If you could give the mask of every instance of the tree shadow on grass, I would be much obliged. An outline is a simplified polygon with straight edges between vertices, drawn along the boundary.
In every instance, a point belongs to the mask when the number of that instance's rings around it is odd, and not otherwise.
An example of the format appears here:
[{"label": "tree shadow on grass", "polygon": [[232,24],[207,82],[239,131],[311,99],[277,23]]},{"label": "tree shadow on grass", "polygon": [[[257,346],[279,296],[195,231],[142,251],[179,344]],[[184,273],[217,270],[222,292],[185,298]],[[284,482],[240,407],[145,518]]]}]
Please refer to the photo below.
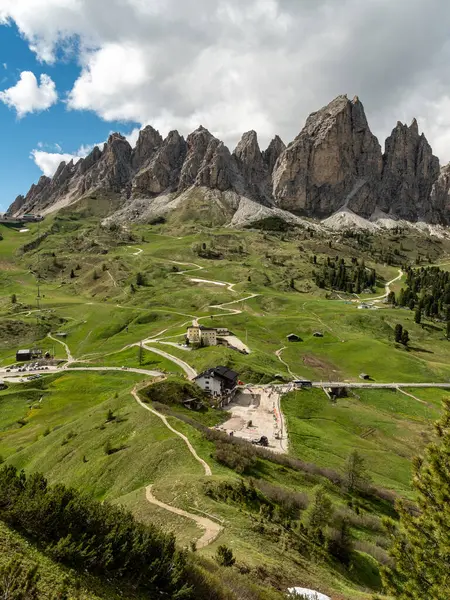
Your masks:
[{"label": "tree shadow on grass", "polygon": [[430,350],[424,348],[409,346],[407,348],[407,351],[411,352],[409,351],[424,353],[434,354],[434,352]]}]

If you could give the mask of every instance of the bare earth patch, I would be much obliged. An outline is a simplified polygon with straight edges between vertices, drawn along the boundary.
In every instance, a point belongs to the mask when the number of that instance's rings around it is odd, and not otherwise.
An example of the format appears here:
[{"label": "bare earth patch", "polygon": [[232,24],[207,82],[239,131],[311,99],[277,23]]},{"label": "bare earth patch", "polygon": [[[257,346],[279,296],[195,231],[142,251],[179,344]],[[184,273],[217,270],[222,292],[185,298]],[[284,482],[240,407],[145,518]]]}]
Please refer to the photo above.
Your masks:
[{"label": "bare earth patch", "polygon": [[248,387],[239,392],[234,400],[226,409],[230,414],[230,419],[216,428],[248,441],[258,440],[263,436],[267,437],[270,450],[280,453],[287,452],[287,433],[280,407],[280,396],[288,390],[280,386],[273,386],[269,385],[256,388]]}]

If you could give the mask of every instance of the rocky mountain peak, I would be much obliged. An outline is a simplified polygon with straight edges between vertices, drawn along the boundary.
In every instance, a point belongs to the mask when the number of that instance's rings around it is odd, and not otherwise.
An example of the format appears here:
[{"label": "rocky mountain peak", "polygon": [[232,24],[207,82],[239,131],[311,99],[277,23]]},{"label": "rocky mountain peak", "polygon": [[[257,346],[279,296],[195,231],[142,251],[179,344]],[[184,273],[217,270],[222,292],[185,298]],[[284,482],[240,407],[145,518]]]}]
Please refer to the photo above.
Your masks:
[{"label": "rocky mountain peak", "polygon": [[424,204],[429,199],[433,185],[439,176],[439,159],[433,155],[431,147],[423,134],[419,136],[418,122],[414,119],[409,127],[399,121],[385,142],[385,153],[383,157],[383,167],[380,206],[383,211],[392,213],[404,219],[413,220],[423,217],[428,210]]},{"label": "rocky mountain peak", "polygon": [[205,155],[212,140],[216,139],[207,129],[201,126],[192,133],[188,135],[186,142],[187,148],[187,154],[180,174],[179,191],[184,191],[194,184],[200,169],[203,163]]},{"label": "rocky mountain peak", "polygon": [[214,194],[202,191],[208,200],[231,202],[234,211],[242,200],[247,205],[239,218],[250,210],[260,210],[262,205],[279,208],[300,215],[322,218],[342,210],[367,218],[377,210],[408,220],[424,219],[436,222],[450,223],[450,167],[439,172],[439,163],[415,119],[407,126],[399,121],[386,141],[384,155],[368,124],[363,105],[356,95],[351,101],[346,95],[340,95],[319,110],[309,115],[302,130],[287,147],[277,135],[263,153],[259,147],[257,134],[254,130],[245,132],[232,154],[226,146],[201,125],[185,139],[176,131],[171,131],[164,140],[159,132],[149,125],[141,131],[134,150],[124,136],[118,133],[111,134],[102,151],[96,146],[86,158],[77,162],[61,163],[52,179],[43,176],[29,191],[26,197],[19,196],[10,207],[9,214],[53,209],[76,201],[95,192],[113,194],[124,203],[123,210],[127,214],[129,203],[137,208],[130,212],[133,216],[151,213],[155,195],[170,195],[170,202],[162,201],[155,203],[161,211],[193,186],[209,188]]},{"label": "rocky mountain peak", "polygon": [[271,141],[269,145],[265,151],[263,151],[263,159],[267,167],[269,174],[271,175],[274,169],[276,163],[279,157],[286,148],[285,144],[277,134]]},{"label": "rocky mountain peak", "polygon": [[14,201],[9,207],[6,213],[6,216],[12,216],[17,213],[20,212],[25,203],[25,196],[21,195],[18,195]]},{"label": "rocky mountain peak", "polygon": [[357,98],[351,103],[345,94],[336,98],[326,106],[309,116],[302,131],[280,156],[273,173],[273,195],[277,203],[281,208],[312,216],[323,216],[331,214],[342,206],[361,211],[365,215],[370,215],[376,204],[375,184],[381,175],[381,150],[376,138],[370,131],[362,104]]},{"label": "rocky mountain peak", "polygon": [[162,144],[163,143],[163,139],[159,132],[149,125],[140,131],[137,142],[132,154],[132,165],[135,170],[139,170],[147,161],[151,160],[155,153]]},{"label": "rocky mountain peak", "polygon": [[257,133],[252,130],[243,134],[233,154],[236,161],[237,165],[243,176],[244,184],[250,196],[262,199],[267,197],[269,193],[269,172],[258,143]]},{"label": "rocky mountain peak", "polygon": [[174,191],[178,186],[181,171],[187,152],[187,145],[185,139],[175,130],[170,132],[166,138],[150,160],[135,176],[133,180],[133,190],[139,194],[151,194],[151,195]]},{"label": "rocky mountain peak", "polygon": [[195,183],[198,186],[203,186],[221,191],[229,190],[239,179],[239,174],[234,160],[228,148],[220,141],[215,138],[210,141]]}]

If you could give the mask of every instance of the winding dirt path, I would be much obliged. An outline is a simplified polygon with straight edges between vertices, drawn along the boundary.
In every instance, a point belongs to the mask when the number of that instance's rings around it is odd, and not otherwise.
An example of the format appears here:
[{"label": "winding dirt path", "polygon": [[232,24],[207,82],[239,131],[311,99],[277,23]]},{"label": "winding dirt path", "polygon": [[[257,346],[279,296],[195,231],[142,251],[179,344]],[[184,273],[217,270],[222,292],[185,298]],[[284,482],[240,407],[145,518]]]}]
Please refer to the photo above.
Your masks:
[{"label": "winding dirt path", "polygon": [[425,401],[421,399],[406,391],[399,387],[396,387],[397,391],[411,398],[412,398],[422,404],[427,405],[429,404]]},{"label": "winding dirt path", "polygon": [[223,527],[210,519],[193,514],[164,503],[156,499],[152,491],[152,484],[146,487],[146,499],[151,503],[159,507],[178,515],[189,519],[193,521],[204,530],[204,534],[197,540],[196,545],[197,549],[203,548],[215,541],[223,529]]},{"label": "winding dirt path", "polygon": [[187,437],[172,427],[165,416],[149,406],[143,402],[139,397],[136,386],[131,392],[131,393],[138,404],[161,419],[168,429],[170,430],[178,436],[184,441],[195,460],[201,464],[204,470],[206,476],[211,476],[212,474],[211,468],[209,466],[202,458],[200,458]]},{"label": "winding dirt path", "polygon": [[[140,248],[136,248],[137,252],[133,252],[132,256],[139,256],[143,251],[144,250]],[[126,247],[134,250],[135,248],[136,247],[130,246],[128,246]]]},{"label": "winding dirt path", "polygon": [[71,353],[69,346],[64,342],[54,337],[53,337],[49,332],[48,337],[54,341],[60,344],[65,348],[67,356],[67,362],[65,366],[62,368],[65,368],[70,364],[76,361]]},{"label": "winding dirt path", "polygon": [[398,281],[403,277],[404,273],[401,268],[398,271],[399,275],[388,282],[386,283],[385,288],[385,293],[384,295],[372,298],[365,299],[364,302],[372,302],[377,303],[381,301],[387,297],[391,291],[390,286],[397,281]]},{"label": "winding dirt path", "polygon": [[285,346],[274,352],[276,353],[275,354],[281,363],[285,365],[288,371],[288,372],[293,379],[299,379],[299,377],[291,371],[291,369],[288,363],[283,359],[281,355],[283,351],[288,348]]}]

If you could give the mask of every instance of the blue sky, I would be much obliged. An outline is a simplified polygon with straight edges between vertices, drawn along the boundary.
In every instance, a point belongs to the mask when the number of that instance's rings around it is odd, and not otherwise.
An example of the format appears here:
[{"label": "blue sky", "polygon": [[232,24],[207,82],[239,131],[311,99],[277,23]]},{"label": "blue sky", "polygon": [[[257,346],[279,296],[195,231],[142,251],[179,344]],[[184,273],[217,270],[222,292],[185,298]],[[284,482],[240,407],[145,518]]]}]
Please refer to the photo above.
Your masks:
[{"label": "blue sky", "polygon": [[80,68],[76,61],[65,59],[52,65],[39,62],[27,43],[21,36],[16,26],[10,26],[0,26],[0,91],[9,88],[17,83],[22,71],[32,71],[38,79],[41,73],[48,74],[56,84],[60,99],[58,103],[48,109],[41,112],[28,114],[22,118],[18,118],[15,111],[0,102],[0,130],[3,142],[0,146],[0,212],[5,210],[18,194],[26,194],[31,184],[38,180],[42,173],[31,156],[31,152],[42,144],[42,149],[52,153],[60,152],[58,146],[66,153],[76,153],[81,146],[86,146],[105,141],[111,131],[120,131],[127,134],[137,127],[137,122],[105,121],[91,111],[67,110],[64,100],[80,73]]},{"label": "blue sky", "polygon": [[399,120],[408,124],[415,118],[443,165],[450,160],[450,14],[448,0],[245,0],[30,0],[0,0],[0,131],[3,139],[0,149],[0,210],[5,209],[18,193],[26,193],[43,171],[51,174],[64,154],[74,156],[83,148],[105,141],[111,131],[119,131],[135,140],[138,126],[151,124],[164,135],[174,128],[185,136],[202,124],[233,149],[244,131],[256,130],[262,150],[277,133],[287,144],[300,132],[308,115],[341,94],[360,96],[372,131],[382,145]]}]

